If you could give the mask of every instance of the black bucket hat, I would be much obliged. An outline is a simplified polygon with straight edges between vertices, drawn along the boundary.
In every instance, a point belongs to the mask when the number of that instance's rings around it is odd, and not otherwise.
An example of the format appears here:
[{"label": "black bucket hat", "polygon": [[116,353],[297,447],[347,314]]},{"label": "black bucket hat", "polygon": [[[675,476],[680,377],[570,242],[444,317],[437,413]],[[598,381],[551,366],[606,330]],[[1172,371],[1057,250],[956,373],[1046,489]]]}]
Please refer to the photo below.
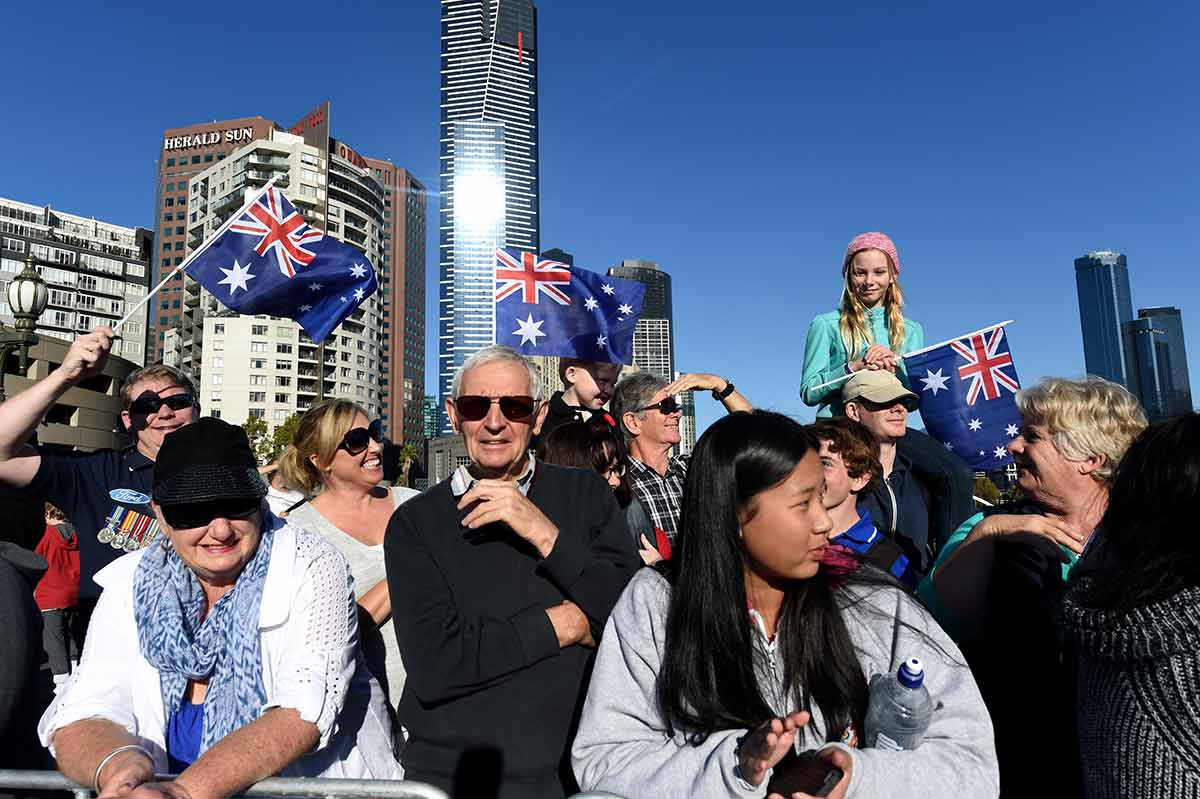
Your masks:
[{"label": "black bucket hat", "polygon": [[245,432],[242,428],[211,417],[204,417],[171,433],[164,438],[154,465],[153,484],[153,499],[161,505],[177,505],[231,499],[260,499],[268,493],[267,485],[260,475]]}]

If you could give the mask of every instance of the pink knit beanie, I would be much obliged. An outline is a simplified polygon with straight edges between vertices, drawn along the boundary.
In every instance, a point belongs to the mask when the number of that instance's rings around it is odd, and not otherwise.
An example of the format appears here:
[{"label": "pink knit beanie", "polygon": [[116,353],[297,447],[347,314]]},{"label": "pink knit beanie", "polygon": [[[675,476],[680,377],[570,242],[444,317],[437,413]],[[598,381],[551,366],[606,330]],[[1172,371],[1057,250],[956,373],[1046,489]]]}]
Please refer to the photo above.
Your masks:
[{"label": "pink knit beanie", "polygon": [[888,236],[881,232],[868,232],[857,235],[848,245],[843,263],[843,273],[844,275],[855,254],[866,249],[876,249],[882,251],[889,257],[897,275],[900,273],[900,262],[896,246]]}]

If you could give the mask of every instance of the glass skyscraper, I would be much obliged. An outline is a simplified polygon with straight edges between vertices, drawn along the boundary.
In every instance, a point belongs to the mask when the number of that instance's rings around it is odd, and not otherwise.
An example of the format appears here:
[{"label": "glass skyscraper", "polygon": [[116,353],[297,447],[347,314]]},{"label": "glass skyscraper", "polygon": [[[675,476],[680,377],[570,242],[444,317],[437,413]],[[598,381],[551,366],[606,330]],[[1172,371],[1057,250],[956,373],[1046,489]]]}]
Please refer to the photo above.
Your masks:
[{"label": "glass skyscraper", "polygon": [[1128,323],[1127,328],[1137,368],[1137,394],[1151,422],[1192,411],[1192,401],[1180,309],[1173,307],[1139,308],[1138,318]]},{"label": "glass skyscraper", "polygon": [[1128,327],[1133,318],[1132,303],[1126,255],[1111,251],[1095,251],[1074,260],[1086,372],[1123,385],[1134,392],[1136,385],[1136,371]]},{"label": "glass skyscraper", "polygon": [[635,329],[634,344],[634,363],[639,369],[653,373],[669,380],[674,379],[675,369],[671,277],[654,262],[628,259],[608,270],[608,275],[637,281],[647,285],[641,315]]},{"label": "glass skyscraper", "polygon": [[442,0],[441,63],[439,371],[441,433],[451,433],[443,408],[456,370],[471,354],[494,340],[494,249],[503,246],[539,252],[538,129],[536,11],[532,0]]}]

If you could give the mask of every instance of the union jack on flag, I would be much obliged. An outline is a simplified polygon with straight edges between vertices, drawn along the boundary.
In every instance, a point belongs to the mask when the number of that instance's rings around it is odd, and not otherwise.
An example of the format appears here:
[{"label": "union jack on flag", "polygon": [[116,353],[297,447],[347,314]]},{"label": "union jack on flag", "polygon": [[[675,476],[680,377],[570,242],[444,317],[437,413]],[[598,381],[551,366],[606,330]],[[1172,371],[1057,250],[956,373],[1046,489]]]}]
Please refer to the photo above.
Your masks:
[{"label": "union jack on flag", "polygon": [[963,460],[974,470],[987,472],[1002,468],[1012,462],[1007,446],[1019,433],[1021,423],[1014,397],[1020,386],[1004,326],[996,326],[904,356],[908,384],[920,397],[920,413],[927,432]]},{"label": "union jack on flag", "polygon": [[[321,342],[378,289],[375,271],[360,249],[326,235],[308,223],[281,191],[270,184],[249,199],[246,205],[188,257],[182,268],[225,306],[241,314],[285,317],[297,321],[317,344]],[[378,321],[365,314],[361,320],[369,327]]]},{"label": "union jack on flag", "polygon": [[257,256],[265,256],[269,251],[274,253],[281,273],[290,279],[295,277],[297,268],[309,266],[315,257],[314,253],[304,245],[322,239],[323,234],[306,223],[301,215],[289,202],[286,207],[291,211],[285,210],[286,198],[273,186],[268,186],[260,197],[254,202],[228,227],[234,233],[260,237],[254,247]]},{"label": "union jack on flag", "polygon": [[973,407],[982,391],[987,401],[999,398],[1001,388],[1005,388],[1015,394],[1019,389],[1018,380],[1002,371],[1014,364],[1008,351],[1000,352],[1000,346],[1004,338],[1004,327],[998,327],[988,334],[983,333],[952,342],[950,346],[967,361],[966,365],[958,367],[961,380],[970,380],[966,402]]},{"label": "union jack on flag", "polygon": [[498,302],[521,291],[523,304],[539,304],[539,294],[543,294],[558,305],[569,305],[572,299],[557,286],[569,286],[572,274],[567,264],[540,258],[537,254],[529,252],[516,253],[502,248],[496,251],[496,276],[497,284],[494,301]]}]

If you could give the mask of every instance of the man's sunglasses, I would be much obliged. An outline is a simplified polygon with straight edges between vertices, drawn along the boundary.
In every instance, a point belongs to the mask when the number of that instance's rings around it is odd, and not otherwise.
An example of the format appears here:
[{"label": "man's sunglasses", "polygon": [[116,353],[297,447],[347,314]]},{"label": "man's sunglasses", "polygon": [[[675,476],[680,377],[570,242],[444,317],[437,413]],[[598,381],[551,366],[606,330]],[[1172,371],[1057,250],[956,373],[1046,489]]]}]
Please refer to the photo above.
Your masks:
[{"label": "man's sunglasses", "polygon": [[367,449],[371,440],[379,444],[383,442],[382,424],[380,419],[371,421],[368,427],[356,427],[348,431],[339,445],[339,449],[344,449],[351,455],[358,455]]},{"label": "man's sunglasses", "polygon": [[862,397],[857,398],[853,401],[862,405],[869,411],[874,412],[878,412],[887,410],[897,405],[902,405],[907,411],[912,412],[916,410],[919,406],[919,399],[906,395],[888,402],[875,402]]},{"label": "man's sunglasses", "polygon": [[177,530],[195,529],[207,527],[214,519],[221,518],[231,521],[247,519],[261,508],[261,500],[257,498],[247,499],[225,499],[213,501],[160,506],[164,519],[171,528]]},{"label": "man's sunglasses", "polygon": [[488,414],[493,403],[499,404],[500,409],[505,418],[512,422],[527,422],[531,419],[537,402],[530,396],[524,395],[493,397],[474,395],[458,396],[454,401],[454,406],[460,419],[473,422],[481,420]]},{"label": "man's sunglasses", "polygon": [[177,412],[193,406],[196,402],[192,395],[185,393],[172,395],[164,398],[148,392],[135,399],[130,405],[129,413],[148,416],[157,413],[162,405],[165,405],[173,411]]},{"label": "man's sunglasses", "polygon": [[664,415],[669,415],[683,409],[674,396],[669,396],[655,404],[638,409],[638,412],[643,412],[651,410],[657,410]]}]

